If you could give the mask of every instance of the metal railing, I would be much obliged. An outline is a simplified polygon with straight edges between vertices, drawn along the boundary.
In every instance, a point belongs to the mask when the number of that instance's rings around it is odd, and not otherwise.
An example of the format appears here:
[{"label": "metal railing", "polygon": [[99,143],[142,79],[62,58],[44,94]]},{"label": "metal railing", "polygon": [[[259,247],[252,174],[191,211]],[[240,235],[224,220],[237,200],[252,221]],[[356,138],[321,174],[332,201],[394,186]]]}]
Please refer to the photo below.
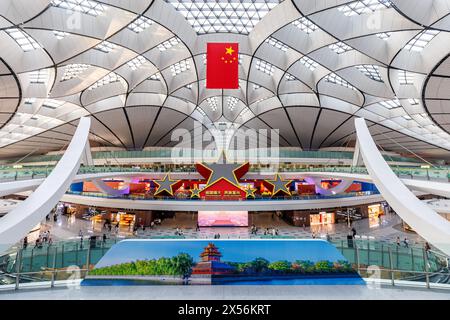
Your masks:
[{"label": "metal railing", "polygon": [[[419,168],[397,168],[393,167],[392,169],[396,175],[402,178],[422,180],[433,180],[450,181],[450,172],[448,168],[433,169]],[[42,169],[5,169],[0,171],[0,181],[12,181],[34,179],[47,177],[51,172],[53,168],[44,168]],[[141,173],[165,173],[165,168],[131,168],[123,167],[85,166],[81,166],[77,174],[90,174],[115,172],[120,173],[132,172]],[[366,167],[330,166],[328,167],[295,168],[285,167],[280,167],[278,172],[296,172],[300,173],[307,172],[332,172],[341,173],[368,174]],[[182,168],[167,170],[173,173],[179,172],[182,173],[193,173],[197,172],[195,167]],[[251,166],[249,172],[267,174],[266,172]]]}]

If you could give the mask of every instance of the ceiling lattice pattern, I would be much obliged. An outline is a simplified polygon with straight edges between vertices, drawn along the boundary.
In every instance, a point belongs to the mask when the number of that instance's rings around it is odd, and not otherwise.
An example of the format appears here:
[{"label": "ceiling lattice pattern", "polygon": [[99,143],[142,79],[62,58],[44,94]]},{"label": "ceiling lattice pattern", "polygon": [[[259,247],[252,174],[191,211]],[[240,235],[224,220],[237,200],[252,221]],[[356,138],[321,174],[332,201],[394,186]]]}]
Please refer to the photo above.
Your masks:
[{"label": "ceiling lattice pattern", "polygon": [[[446,0],[378,0],[344,1],[262,0],[207,1],[143,0],[137,1],[97,0],[4,0],[0,6],[0,13],[3,23],[0,33],[0,157],[20,157],[30,153],[44,153],[65,148],[82,116],[92,117],[91,143],[96,147],[135,150],[146,148],[175,146],[170,136],[175,129],[194,130],[194,121],[200,121],[205,128],[279,129],[281,146],[313,150],[351,146],[355,141],[354,117],[365,117],[376,141],[383,150],[449,159],[450,134],[450,48],[450,9]],[[205,88],[206,66],[206,42],[239,42],[239,88],[235,90],[209,90]]]}]

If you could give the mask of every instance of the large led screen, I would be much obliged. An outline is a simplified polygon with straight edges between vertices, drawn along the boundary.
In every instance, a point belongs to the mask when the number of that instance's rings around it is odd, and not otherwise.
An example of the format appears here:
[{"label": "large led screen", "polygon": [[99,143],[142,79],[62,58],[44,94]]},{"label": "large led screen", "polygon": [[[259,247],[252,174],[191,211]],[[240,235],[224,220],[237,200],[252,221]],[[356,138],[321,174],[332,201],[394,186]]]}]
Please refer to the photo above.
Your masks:
[{"label": "large led screen", "polygon": [[352,285],[365,284],[352,265],[331,243],[323,240],[268,240],[264,239],[252,240],[205,240],[201,239],[191,240],[168,239],[154,240],[124,240],[114,245],[100,260],[81,283],[84,286],[109,285],[231,285]]},{"label": "large led screen", "polygon": [[248,227],[248,211],[198,211],[198,223],[200,227]]}]

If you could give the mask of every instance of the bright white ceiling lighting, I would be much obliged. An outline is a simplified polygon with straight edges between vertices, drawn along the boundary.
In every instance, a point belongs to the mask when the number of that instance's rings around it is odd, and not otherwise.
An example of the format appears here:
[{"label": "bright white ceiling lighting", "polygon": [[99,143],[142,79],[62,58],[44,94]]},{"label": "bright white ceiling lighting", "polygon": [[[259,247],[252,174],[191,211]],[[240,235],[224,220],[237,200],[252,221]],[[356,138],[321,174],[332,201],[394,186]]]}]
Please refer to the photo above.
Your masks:
[{"label": "bright white ceiling lighting", "polygon": [[174,76],[191,69],[189,68],[191,68],[189,60],[183,60],[181,61],[176,63],[169,67],[173,77]]},{"label": "bright white ceiling lighting", "polygon": [[248,34],[254,27],[268,12],[283,0],[236,0],[232,1],[208,0],[165,0],[184,16],[198,34],[221,32],[227,32],[244,34]]},{"label": "bright white ceiling lighting", "polygon": [[215,112],[216,110],[217,112],[218,106],[218,102],[216,97],[211,97],[206,99],[207,102],[210,107],[211,111]]},{"label": "bright white ceiling lighting", "polygon": [[306,56],[304,56],[299,60],[301,64],[302,64],[306,67],[312,71],[313,71],[317,68],[318,64],[318,63]]},{"label": "bright white ceiling lighting", "polygon": [[9,28],[11,29],[6,29],[6,31],[10,37],[14,39],[16,42],[22,49],[25,52],[31,51],[42,47],[32,38],[26,33],[23,31],[19,29],[15,28]]},{"label": "bright white ceiling lighting", "polygon": [[64,104],[65,104],[65,101],[54,100],[52,99],[48,99],[41,105],[44,107],[49,109],[53,109],[53,110],[58,108]]},{"label": "bright white ceiling lighting", "polygon": [[87,69],[89,68],[89,65],[85,64],[71,64],[66,66],[64,72],[63,76],[60,81],[66,81],[77,77]]},{"label": "bright white ceiling lighting", "polygon": [[292,22],[292,24],[304,32],[308,34],[310,34],[316,30],[319,28],[315,25],[315,24],[305,17],[300,18]]},{"label": "bright white ceiling lighting", "polygon": [[400,70],[398,74],[398,77],[400,85],[413,85],[414,83],[414,75],[404,70]]},{"label": "bright white ceiling lighting", "polygon": [[139,33],[150,27],[153,23],[153,21],[143,16],[141,16],[132,22],[126,27],[136,33]]},{"label": "bright white ceiling lighting", "polygon": [[106,41],[101,42],[101,43],[94,47],[94,49],[101,51],[105,53],[108,53],[112,51],[116,48],[116,45],[107,41]]},{"label": "bright white ceiling lighting", "polygon": [[381,33],[377,33],[376,36],[381,39],[384,40],[388,40],[386,39],[390,38],[391,34],[390,32],[383,32]]},{"label": "bright white ceiling lighting", "polygon": [[127,61],[127,65],[131,68],[130,69],[134,71],[141,67],[147,61],[142,55],[138,56],[132,60],[128,62]]},{"label": "bright white ceiling lighting", "polygon": [[379,67],[376,65],[359,65],[355,67],[357,68],[357,69],[369,78],[371,79],[379,82],[383,82],[383,81],[379,72]]},{"label": "bright white ceiling lighting", "polygon": [[419,104],[419,100],[414,98],[410,98],[409,100],[408,98],[408,102],[412,105],[417,105]]},{"label": "bright white ceiling lighting", "polygon": [[293,81],[298,80],[296,77],[289,73],[286,73],[285,79],[287,80],[285,81]]},{"label": "bright white ceiling lighting", "polygon": [[424,30],[419,34],[412,39],[405,47],[406,50],[419,52],[423,50],[428,44],[440,31],[436,30]]},{"label": "bright white ceiling lighting", "polygon": [[39,69],[41,70],[34,71],[29,73],[29,77],[30,83],[39,84],[43,84],[47,83],[49,76],[49,74],[48,69]]},{"label": "bright white ceiling lighting", "polygon": [[391,109],[401,107],[401,104],[399,100],[398,99],[394,99],[392,100],[388,100],[380,102],[379,104],[383,106],[388,109]]},{"label": "bright white ceiling lighting", "polygon": [[74,11],[96,16],[103,14],[106,8],[104,5],[98,2],[90,0],[53,0],[52,3],[53,6],[62,8],[70,11]]},{"label": "bright white ceiling lighting", "polygon": [[104,77],[88,88],[88,90],[92,90],[103,86],[111,83],[120,82],[125,86],[126,86],[126,82],[122,77],[117,74],[113,72],[110,73]]},{"label": "bright white ceiling lighting", "polygon": [[238,103],[238,99],[235,97],[228,97],[227,102],[227,106],[230,111],[233,111],[237,103]]},{"label": "bright white ceiling lighting", "polygon": [[341,77],[334,73],[331,73],[325,77],[325,81],[331,83],[339,85],[344,87],[349,88],[353,90],[356,90],[356,88],[351,85],[345,80],[341,78]]},{"label": "bright white ceiling lighting", "polygon": [[338,54],[340,54],[353,50],[353,48],[349,46],[342,42],[339,42],[329,45],[329,48],[334,52]]},{"label": "bright white ceiling lighting", "polygon": [[367,13],[371,13],[377,10],[381,9],[390,8],[392,5],[390,0],[363,0],[361,1],[357,1],[338,7],[339,11],[343,12],[344,15],[348,16],[359,15]]},{"label": "bright white ceiling lighting", "polygon": [[288,52],[287,51],[289,47],[282,42],[274,38],[270,37],[265,40],[265,43],[267,43],[276,48],[284,52]]},{"label": "bright white ceiling lighting", "polygon": [[269,76],[273,76],[275,69],[275,67],[266,61],[257,59],[256,62],[256,69],[260,71],[269,75]]},{"label": "bright white ceiling lighting", "polygon": [[161,77],[160,73],[156,73],[152,75],[147,79],[152,80],[160,80],[161,78]]},{"label": "bright white ceiling lighting", "polygon": [[174,46],[178,45],[180,43],[180,39],[177,37],[173,37],[166,41],[165,41],[157,46],[158,49],[162,52],[171,48]]},{"label": "bright white ceiling lighting", "polygon": [[59,40],[60,40],[66,37],[69,34],[66,32],[54,30],[53,33],[55,37]]}]

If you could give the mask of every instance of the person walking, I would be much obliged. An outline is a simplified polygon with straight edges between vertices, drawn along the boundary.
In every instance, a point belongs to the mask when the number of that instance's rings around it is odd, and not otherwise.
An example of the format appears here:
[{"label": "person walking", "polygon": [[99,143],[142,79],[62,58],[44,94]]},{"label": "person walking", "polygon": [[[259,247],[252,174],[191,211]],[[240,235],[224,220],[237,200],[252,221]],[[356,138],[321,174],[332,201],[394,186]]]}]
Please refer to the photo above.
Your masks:
[{"label": "person walking", "polygon": [[408,248],[409,246],[408,239],[405,237],[403,242],[405,247]]},{"label": "person walking", "polygon": [[106,243],[107,237],[105,233],[103,233],[102,239],[103,243]]},{"label": "person walking", "polygon": [[23,249],[26,249],[28,245],[28,240],[27,235],[23,240]]},{"label": "person walking", "polygon": [[398,236],[396,240],[397,247],[398,246],[400,246],[400,237]]},{"label": "person walking", "polygon": [[353,226],[351,230],[352,232],[352,236],[354,239],[357,233],[355,228]]}]

